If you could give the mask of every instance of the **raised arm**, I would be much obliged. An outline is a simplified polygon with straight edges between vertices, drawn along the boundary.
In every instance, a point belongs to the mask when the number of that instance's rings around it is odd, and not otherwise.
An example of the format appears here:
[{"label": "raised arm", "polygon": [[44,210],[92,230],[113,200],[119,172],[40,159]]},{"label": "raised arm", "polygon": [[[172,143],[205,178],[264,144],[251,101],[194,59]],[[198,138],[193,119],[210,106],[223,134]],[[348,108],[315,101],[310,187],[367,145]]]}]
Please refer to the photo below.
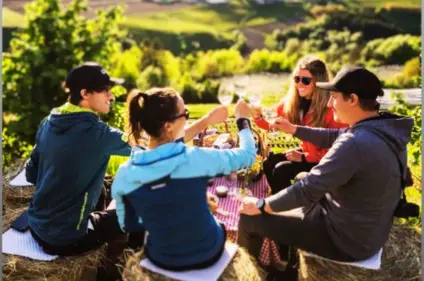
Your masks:
[{"label": "raised arm", "polygon": [[347,130],[346,128],[342,129],[315,128],[304,126],[297,126],[293,136],[305,141],[312,143],[320,147],[325,148],[330,148],[339,136]]},{"label": "raised arm", "polygon": [[[256,156],[256,150],[253,136],[250,128],[244,128],[239,132],[240,144],[240,148],[228,149],[198,148],[195,147],[190,149],[189,154],[189,161],[181,175],[183,177],[199,177],[206,176],[211,177],[228,174],[237,170],[250,167],[254,163]],[[238,119],[238,123],[248,122],[248,120],[243,118],[244,119]]]},{"label": "raised arm", "polygon": [[228,108],[225,106],[220,106],[215,108],[206,115],[198,120],[196,121],[185,129],[185,131],[184,142],[188,142],[193,139],[196,135],[209,126],[219,123],[221,123],[228,119]]},{"label": "raised arm", "polygon": [[290,134],[300,139],[311,143],[323,148],[330,148],[338,137],[341,134],[347,131],[347,128],[339,129],[315,128],[304,126],[299,126],[291,123],[286,119],[280,116],[272,126],[275,130],[276,129],[280,130],[285,133]]},{"label": "raised arm", "polygon": [[99,145],[104,154],[109,155],[114,155],[129,156],[131,152],[131,146],[128,144],[126,135],[121,131],[119,129],[113,128],[103,123],[99,123],[96,137]]},{"label": "raised arm", "polygon": [[237,119],[237,126],[239,130],[240,146],[239,148],[222,150],[210,148],[201,148],[193,147],[188,150],[188,163],[177,177],[196,177],[207,176],[211,177],[222,174],[227,174],[240,169],[249,167],[254,163],[256,156],[256,151],[254,139],[250,128],[251,126],[250,122],[247,118],[250,113],[250,109],[246,102],[239,100],[235,107],[235,115]]}]

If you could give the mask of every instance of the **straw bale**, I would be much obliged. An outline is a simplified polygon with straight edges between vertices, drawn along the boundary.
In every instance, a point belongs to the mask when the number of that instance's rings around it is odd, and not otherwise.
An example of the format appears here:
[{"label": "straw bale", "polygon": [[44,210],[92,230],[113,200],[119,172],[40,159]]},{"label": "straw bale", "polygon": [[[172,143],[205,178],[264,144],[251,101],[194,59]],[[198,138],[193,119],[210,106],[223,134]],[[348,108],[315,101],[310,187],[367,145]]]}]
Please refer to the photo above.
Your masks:
[{"label": "straw bale", "polygon": [[[21,281],[34,280],[65,281],[95,280],[97,266],[101,266],[101,262],[104,256],[104,252],[105,247],[76,257],[61,257],[53,261],[45,262],[32,260],[18,256],[2,254],[3,268],[3,281]],[[3,183],[3,212],[2,216],[3,222],[3,233],[9,229],[12,222],[27,208],[35,190],[35,187],[10,187],[7,183],[23,169],[23,163],[17,163],[7,169]]]},{"label": "straw bale", "polygon": [[[265,276],[263,271],[258,265],[255,259],[247,253],[245,249],[239,247],[233,259],[218,280],[221,281],[258,281],[265,280]],[[136,253],[127,250],[126,255],[126,264],[122,276],[124,281],[137,281],[141,280],[146,281],[175,281],[175,280],[150,271],[141,267],[140,262],[141,259],[145,258],[143,251]]]},{"label": "straw bale", "polygon": [[421,242],[420,235],[415,228],[405,225],[395,224],[392,228],[389,239],[383,250],[382,265],[380,270],[370,270],[347,265],[343,265],[329,261],[308,256],[303,255],[302,251],[300,251],[300,257],[299,280],[304,281],[366,281],[370,280],[377,281],[416,281],[421,280]]}]

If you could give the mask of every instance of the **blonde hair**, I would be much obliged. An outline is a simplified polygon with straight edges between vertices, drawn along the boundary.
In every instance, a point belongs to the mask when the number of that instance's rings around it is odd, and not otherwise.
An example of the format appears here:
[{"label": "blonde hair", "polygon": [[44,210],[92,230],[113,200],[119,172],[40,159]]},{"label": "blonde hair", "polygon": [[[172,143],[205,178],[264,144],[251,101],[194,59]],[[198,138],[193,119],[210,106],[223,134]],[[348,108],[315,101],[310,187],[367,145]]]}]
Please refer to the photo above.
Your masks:
[{"label": "blonde hair", "polygon": [[[283,99],[284,103],[284,114],[290,122],[297,125],[301,124],[300,107],[300,97],[294,81],[295,74],[301,69],[307,69],[313,76],[315,82],[327,82],[331,79],[331,74],[328,70],[324,62],[315,56],[307,55],[299,60],[291,76],[291,82],[289,90],[285,98]],[[311,104],[309,111],[310,111],[312,116],[310,126],[313,127],[324,127],[326,113],[328,108],[327,105],[330,95],[329,91],[325,90],[319,89],[314,85]]]}]

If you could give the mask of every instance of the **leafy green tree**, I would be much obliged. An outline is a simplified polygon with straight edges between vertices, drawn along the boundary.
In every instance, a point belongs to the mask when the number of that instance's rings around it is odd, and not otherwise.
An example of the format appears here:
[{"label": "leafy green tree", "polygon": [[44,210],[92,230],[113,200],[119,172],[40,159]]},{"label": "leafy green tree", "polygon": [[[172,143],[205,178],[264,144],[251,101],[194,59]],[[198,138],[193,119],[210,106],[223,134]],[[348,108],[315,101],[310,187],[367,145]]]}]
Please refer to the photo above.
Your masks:
[{"label": "leafy green tree", "polygon": [[124,34],[117,27],[123,11],[121,7],[112,8],[108,11],[98,11],[96,16],[89,19],[81,14],[87,10],[86,0],[75,0],[66,7],[62,8],[59,0],[37,0],[27,5],[25,15],[27,23],[26,28],[15,35],[11,42],[9,53],[4,54],[3,64],[3,113],[17,115],[18,119],[8,124],[9,132],[17,135],[20,140],[33,143],[36,131],[41,120],[48,115],[52,108],[60,105],[66,101],[67,96],[63,87],[63,83],[69,70],[85,61],[96,61],[106,68],[110,67],[110,58],[116,53],[120,51],[121,45],[120,41]]}]

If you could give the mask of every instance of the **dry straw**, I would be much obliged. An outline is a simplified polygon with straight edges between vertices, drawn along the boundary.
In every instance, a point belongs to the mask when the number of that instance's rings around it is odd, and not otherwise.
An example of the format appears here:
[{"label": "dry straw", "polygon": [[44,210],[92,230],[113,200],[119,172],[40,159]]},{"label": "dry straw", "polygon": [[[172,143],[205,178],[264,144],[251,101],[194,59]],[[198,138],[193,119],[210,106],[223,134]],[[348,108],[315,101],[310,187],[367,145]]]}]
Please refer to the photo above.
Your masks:
[{"label": "dry straw", "polygon": [[377,271],[364,269],[352,266],[338,264],[313,257],[305,256],[300,251],[300,259],[299,280],[304,281],[372,281],[416,281],[421,280],[421,242],[420,235],[417,230],[406,225],[395,224],[392,228],[389,239],[383,250],[382,265],[381,269]]},{"label": "dry straw", "polygon": [[[221,276],[217,281],[260,281],[265,280],[264,273],[257,264],[254,258],[248,254],[246,250],[242,248],[238,248],[237,252],[234,257]],[[163,276],[140,267],[140,260],[146,257],[142,251],[137,253],[127,251],[125,256],[126,262],[125,268],[123,270],[123,280],[126,281],[175,281],[175,279]]]},{"label": "dry straw", "polygon": [[[34,280],[65,281],[95,280],[96,269],[99,265],[104,255],[104,248],[77,257],[61,258],[48,262],[35,261],[17,256],[2,254],[3,264],[3,280],[18,281]],[[35,187],[10,187],[7,183],[20,172],[23,167],[23,163],[21,162],[13,165],[6,171],[3,183],[3,233],[9,229],[12,221],[14,220],[27,208],[35,190]]]}]

